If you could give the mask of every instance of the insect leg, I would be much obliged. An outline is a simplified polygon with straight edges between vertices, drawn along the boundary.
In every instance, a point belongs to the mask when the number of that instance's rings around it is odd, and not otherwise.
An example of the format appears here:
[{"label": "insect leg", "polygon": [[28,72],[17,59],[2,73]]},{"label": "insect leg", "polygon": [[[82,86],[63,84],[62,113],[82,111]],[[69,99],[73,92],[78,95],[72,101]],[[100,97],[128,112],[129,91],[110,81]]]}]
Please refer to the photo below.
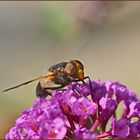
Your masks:
[{"label": "insect leg", "polygon": [[47,90],[49,90],[47,89],[54,90],[60,89],[66,86],[64,85],[59,85],[61,86],[53,87],[49,87],[43,88]]},{"label": "insect leg", "polygon": [[82,81],[82,82],[85,86],[86,84],[84,80],[87,79],[89,80],[89,86],[91,91],[93,91],[92,84],[89,76],[85,76],[87,77],[83,77],[85,78],[82,80],[77,79],[79,80],[74,80],[72,81],[77,82]]},{"label": "insect leg", "polygon": [[[84,79],[88,79],[89,81],[90,89],[93,90],[91,81],[89,76],[85,76],[87,77],[84,77]],[[85,82],[84,81],[84,83],[85,83]]]},{"label": "insect leg", "polygon": [[73,82],[77,82],[82,81],[84,85],[85,84],[86,84],[84,80],[87,79],[89,80],[90,89],[92,90],[92,86],[91,81],[89,76],[87,76],[83,78],[85,79],[83,80],[78,80],[80,79],[76,80],[73,80]]},{"label": "insect leg", "polygon": [[39,97],[47,97],[49,94],[51,97],[51,93],[41,87],[40,82],[39,82],[36,88],[36,96]]},{"label": "insect leg", "polygon": [[72,88],[72,90],[76,92],[80,97],[81,95],[81,93],[76,86],[77,85],[73,85]]}]

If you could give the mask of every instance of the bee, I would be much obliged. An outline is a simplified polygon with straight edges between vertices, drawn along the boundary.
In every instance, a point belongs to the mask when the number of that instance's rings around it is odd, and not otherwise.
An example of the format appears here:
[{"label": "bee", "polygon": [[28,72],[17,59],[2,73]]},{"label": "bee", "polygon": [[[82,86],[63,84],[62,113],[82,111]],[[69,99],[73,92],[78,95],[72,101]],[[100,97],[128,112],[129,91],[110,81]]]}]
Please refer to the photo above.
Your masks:
[{"label": "bee", "polygon": [[[48,74],[46,75],[42,75],[38,77],[31,80],[27,81],[23,83],[12,87],[4,90],[1,92],[6,92],[13,89],[17,88],[21,86],[26,85],[32,82],[39,80],[39,82],[36,88],[36,96],[39,97],[43,96],[45,97],[52,94],[51,93],[51,92],[57,90],[61,89],[65,87],[71,83],[73,82],[77,82],[81,81],[85,84],[84,79],[86,79],[88,78],[90,82],[90,80],[89,76],[84,77],[84,67],[82,63],[78,60],[72,60],[68,62],[62,62],[51,66],[48,70]],[[49,86],[53,84],[54,86]]]}]

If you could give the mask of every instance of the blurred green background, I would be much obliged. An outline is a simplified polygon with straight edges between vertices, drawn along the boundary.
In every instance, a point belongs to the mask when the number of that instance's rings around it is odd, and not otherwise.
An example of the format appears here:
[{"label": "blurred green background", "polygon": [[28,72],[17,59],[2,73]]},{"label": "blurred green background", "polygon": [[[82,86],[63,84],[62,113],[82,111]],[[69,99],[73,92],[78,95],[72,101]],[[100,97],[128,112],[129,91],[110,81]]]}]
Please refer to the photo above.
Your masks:
[{"label": "blurred green background", "polygon": [[[78,59],[82,61],[85,67],[85,73],[91,77],[91,79],[96,80],[100,79],[104,81],[106,80],[119,81],[123,83],[136,92],[140,94],[140,75],[139,77],[140,65],[139,61],[140,59],[140,2],[101,2],[103,1],[97,2],[68,2],[62,1],[64,2],[0,2],[0,90],[3,90],[12,86],[33,78],[40,75],[53,64],[64,61],[68,61],[72,59]],[[4,138],[5,135],[14,124],[16,119],[20,115],[22,111],[32,106],[35,96],[35,89],[37,82],[36,82],[6,93],[0,94],[0,138]]]}]

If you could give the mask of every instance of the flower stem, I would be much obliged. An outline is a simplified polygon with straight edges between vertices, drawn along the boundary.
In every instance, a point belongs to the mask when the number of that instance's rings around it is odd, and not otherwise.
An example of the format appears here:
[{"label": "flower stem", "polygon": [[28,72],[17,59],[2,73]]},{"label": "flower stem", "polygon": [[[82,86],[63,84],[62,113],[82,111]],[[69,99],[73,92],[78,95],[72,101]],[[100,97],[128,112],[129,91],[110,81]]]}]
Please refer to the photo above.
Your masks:
[{"label": "flower stem", "polygon": [[103,133],[99,135],[97,135],[97,137],[98,139],[103,138],[110,136],[111,136],[111,131],[108,131]]},{"label": "flower stem", "polygon": [[98,126],[99,124],[99,120],[97,119],[92,127],[91,127],[90,131],[94,132]]},{"label": "flower stem", "polygon": [[70,124],[72,131],[76,130],[75,129],[75,127],[72,116],[71,117],[70,111],[68,105],[67,106],[66,104],[62,106],[63,111],[67,118]]},{"label": "flower stem", "polygon": [[104,110],[103,110],[100,115],[96,120],[92,127],[91,127],[90,131],[94,132],[102,121],[102,120],[104,116],[104,112],[105,114]]}]

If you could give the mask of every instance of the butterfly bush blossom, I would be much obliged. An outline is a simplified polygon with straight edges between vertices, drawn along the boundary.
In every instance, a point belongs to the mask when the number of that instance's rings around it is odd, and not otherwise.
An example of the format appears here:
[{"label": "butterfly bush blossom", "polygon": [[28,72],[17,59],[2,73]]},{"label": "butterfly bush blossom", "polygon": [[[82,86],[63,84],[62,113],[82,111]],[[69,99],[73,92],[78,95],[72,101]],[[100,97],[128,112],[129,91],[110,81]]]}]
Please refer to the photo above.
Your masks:
[{"label": "butterfly bush blossom", "polygon": [[[140,138],[140,101],[134,92],[130,90],[124,85],[118,82],[114,82],[108,81],[104,82],[98,81],[91,81],[91,83],[81,84],[75,82],[65,88],[67,89],[63,91],[57,91],[53,93],[50,99],[43,97],[36,99],[32,107],[24,111],[21,116],[17,119],[15,124],[6,135],[6,139],[90,139],[113,138]],[[122,109],[117,108],[122,104]]]}]

